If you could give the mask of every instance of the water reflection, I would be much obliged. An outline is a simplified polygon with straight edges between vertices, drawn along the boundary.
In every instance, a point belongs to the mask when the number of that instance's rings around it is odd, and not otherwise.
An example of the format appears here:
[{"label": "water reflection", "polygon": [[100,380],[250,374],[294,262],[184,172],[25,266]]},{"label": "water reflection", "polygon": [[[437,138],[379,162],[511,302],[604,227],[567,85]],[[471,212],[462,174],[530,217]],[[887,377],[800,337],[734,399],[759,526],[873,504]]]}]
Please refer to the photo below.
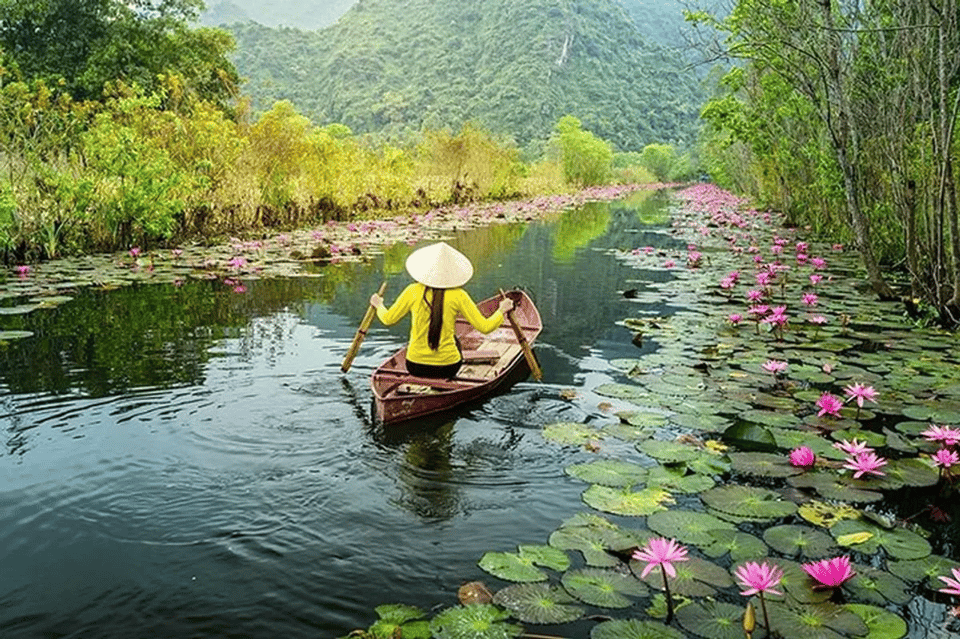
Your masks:
[{"label": "water reflection", "polygon": [[516,543],[543,543],[558,522],[580,506],[580,486],[563,480],[563,451],[543,445],[539,432],[545,422],[591,418],[590,408],[562,398],[561,389],[602,373],[605,359],[636,353],[628,331],[615,323],[638,308],[620,292],[646,285],[608,252],[635,246],[641,231],[646,243],[674,244],[666,227],[654,225],[657,195],[630,204],[594,205],[528,225],[503,225],[459,231],[446,238],[474,260],[476,275],[467,288],[476,300],[517,284],[532,293],[546,325],[536,346],[545,382],[521,381],[506,392],[439,419],[381,431],[371,424],[369,377],[375,367],[406,341],[406,326],[372,329],[348,376],[338,368],[373,290],[385,279],[394,294],[410,281],[402,266],[412,247],[397,244],[363,264],[330,264],[299,278],[245,281],[245,294],[213,281],[74,292],[73,302],[19,316],[0,316],[0,329],[32,330],[35,336],[0,346],[0,424],[7,454],[0,458],[0,634],[7,638],[52,635],[140,636],[148,626],[154,636],[336,637],[369,624],[373,605],[400,601],[430,606],[450,601],[461,581],[481,577],[475,563],[484,552]]}]

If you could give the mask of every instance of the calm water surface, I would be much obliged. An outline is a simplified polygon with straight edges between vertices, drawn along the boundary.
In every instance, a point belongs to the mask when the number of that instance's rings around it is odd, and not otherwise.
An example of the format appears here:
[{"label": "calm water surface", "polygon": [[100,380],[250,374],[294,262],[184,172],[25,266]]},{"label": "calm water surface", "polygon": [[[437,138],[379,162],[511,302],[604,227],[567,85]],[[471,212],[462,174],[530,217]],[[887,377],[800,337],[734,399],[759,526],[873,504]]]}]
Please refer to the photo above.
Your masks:
[{"label": "calm water surface", "polygon": [[[666,197],[639,195],[627,202],[595,204],[531,226],[501,226],[463,232],[451,240],[473,259],[478,272],[467,288],[477,300],[504,286],[523,285],[537,302],[546,326],[536,346],[546,379],[519,383],[509,392],[442,418],[384,431],[371,424],[368,379],[375,366],[405,341],[406,324],[372,330],[348,375],[339,368],[370,294],[386,276],[390,300],[409,282],[401,266],[410,246],[393,247],[367,265],[331,265],[298,279],[250,281],[242,295],[210,281],[75,293],[75,299],[59,308],[35,311],[24,320],[33,337],[0,347],[0,424],[4,445],[0,472],[0,637],[335,637],[372,623],[376,604],[402,602],[430,608],[455,605],[458,585],[475,578],[495,582],[475,565],[487,550],[516,551],[516,544],[543,544],[562,521],[580,510],[583,484],[565,476],[571,452],[544,442],[538,431],[551,421],[606,419],[588,389],[614,375],[606,361],[640,353],[617,321],[638,311],[619,291],[645,286],[639,279],[664,276],[623,268],[607,249],[674,244],[666,230]],[[569,387],[580,392],[573,400],[560,395]]]}]

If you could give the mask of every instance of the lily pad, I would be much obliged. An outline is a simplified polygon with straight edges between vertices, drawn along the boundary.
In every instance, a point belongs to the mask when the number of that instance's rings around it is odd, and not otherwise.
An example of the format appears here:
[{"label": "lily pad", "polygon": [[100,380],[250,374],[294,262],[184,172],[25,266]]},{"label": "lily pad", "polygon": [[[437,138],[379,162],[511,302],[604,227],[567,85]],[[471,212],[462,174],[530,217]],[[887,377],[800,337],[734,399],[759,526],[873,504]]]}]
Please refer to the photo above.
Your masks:
[{"label": "lily pad", "polygon": [[[687,561],[673,563],[677,576],[669,579],[671,592],[681,596],[694,597],[709,597],[715,595],[718,588],[725,588],[733,585],[733,581],[726,569],[698,557],[690,557]],[[649,586],[658,590],[664,590],[663,577],[659,568],[649,572],[642,580]],[[630,563],[634,573],[639,575],[646,563],[635,560]]]},{"label": "lily pad", "polygon": [[682,633],[659,622],[653,621],[627,619],[605,621],[595,626],[590,633],[590,639],[685,639]]},{"label": "lily pad", "polygon": [[800,475],[790,477],[786,480],[791,485],[798,488],[809,488],[814,490],[822,497],[826,499],[859,503],[867,503],[879,501],[883,498],[883,494],[876,490],[870,490],[863,487],[871,485],[864,481],[853,480],[830,472],[811,472]]},{"label": "lily pad", "polygon": [[762,540],[750,534],[737,530],[715,529],[707,532],[711,540],[707,543],[699,546],[706,555],[712,558],[718,558],[729,552],[731,561],[736,562],[751,560],[764,556],[767,552],[767,546]]},{"label": "lily pad", "polygon": [[867,633],[868,629],[862,618],[851,611],[840,606],[827,602],[812,604],[805,604],[786,600],[782,602],[774,601],[768,602],[768,608],[771,624],[771,630],[785,637],[802,637],[806,639],[840,639],[850,636],[861,636]]},{"label": "lily pad", "polygon": [[595,387],[592,392],[602,396],[619,399],[640,399],[645,397],[650,394],[648,390],[642,386],[632,384],[612,383],[608,383]]},{"label": "lily pad", "polygon": [[647,520],[647,526],[653,531],[664,537],[673,538],[682,543],[700,546],[712,543],[714,539],[712,532],[716,530],[735,530],[736,526],[707,513],[684,510],[667,510],[650,515]]},{"label": "lily pad", "polygon": [[648,469],[637,464],[613,459],[605,459],[569,466],[564,471],[569,475],[586,482],[614,487],[623,487],[641,485],[646,481]]},{"label": "lily pad", "polygon": [[782,499],[779,494],[762,488],[736,485],[727,485],[714,488],[701,494],[701,498],[706,506],[716,511],[745,520],[765,521],[789,516],[795,513],[797,508],[796,504]]},{"label": "lily pad", "polygon": [[697,473],[687,473],[687,466],[677,468],[662,466],[650,468],[647,479],[648,486],[679,493],[699,493],[711,488],[716,484],[710,476]]},{"label": "lily pad", "polygon": [[514,584],[499,591],[494,595],[493,602],[510,611],[515,618],[524,623],[543,624],[560,624],[575,621],[583,616],[585,609],[576,605],[577,601],[559,586],[544,584]]},{"label": "lily pad", "polygon": [[769,429],[763,426],[747,422],[740,422],[728,428],[723,432],[722,438],[724,442],[745,451],[754,451],[771,452],[777,449],[777,442]]},{"label": "lily pad", "polygon": [[816,500],[809,500],[799,506],[797,513],[807,521],[820,527],[829,528],[838,521],[846,519],[856,519],[860,517],[860,510],[846,504],[829,504]]},{"label": "lily pad", "polygon": [[669,421],[675,425],[700,431],[717,432],[721,432],[730,425],[730,420],[720,415],[710,413],[711,407],[703,406],[701,410],[695,413],[685,412],[677,412],[669,418]]},{"label": "lily pad", "polygon": [[658,440],[648,440],[638,444],[637,449],[653,458],[665,463],[674,463],[690,461],[698,457],[701,453],[697,449],[690,445],[678,442]]},{"label": "lily pad", "polygon": [[596,429],[584,424],[569,422],[563,422],[550,424],[544,427],[542,433],[544,438],[550,441],[563,445],[568,445],[581,446],[585,444],[602,438],[602,433]]},{"label": "lily pad", "polygon": [[688,632],[705,639],[743,639],[744,635],[743,625],[744,607],[721,602],[707,600],[694,602],[678,610],[676,614],[678,623]]},{"label": "lily pad", "polygon": [[518,548],[520,557],[527,559],[537,565],[549,568],[561,572],[567,570],[570,565],[570,559],[568,555],[560,549],[547,545],[520,545]]},{"label": "lily pad", "polygon": [[675,501],[669,492],[659,488],[646,488],[639,491],[632,491],[628,489],[593,485],[582,494],[582,500],[588,505],[600,511],[627,516],[645,516],[661,510],[667,510],[665,504],[671,503]]},{"label": "lily pad", "polygon": [[375,607],[375,611],[379,618],[369,629],[369,634],[375,637],[389,637],[400,636],[412,639],[430,639],[431,635],[429,622],[425,619],[426,613],[418,608],[412,606],[400,604],[386,604]]},{"label": "lily pad", "polygon": [[835,554],[837,548],[832,537],[825,532],[805,526],[795,525],[783,525],[770,528],[764,531],[763,539],[772,548],[784,554],[805,559],[815,559],[827,557]]},{"label": "lily pad", "polygon": [[889,460],[884,469],[889,479],[905,485],[923,487],[936,485],[939,481],[939,471],[930,463],[924,459],[916,457]]},{"label": "lily pad", "polygon": [[925,586],[932,590],[940,589],[945,584],[937,578],[942,575],[950,576],[952,569],[960,569],[960,562],[938,555],[930,555],[920,559],[888,562],[888,569],[893,574],[910,581],[925,581]]},{"label": "lily pad", "polygon": [[649,591],[645,584],[631,575],[611,570],[596,568],[585,568],[565,572],[561,580],[563,587],[575,598],[587,604],[605,608],[625,608],[635,603],[629,597],[644,597],[648,595]]},{"label": "lily pad", "polygon": [[889,603],[904,605],[910,602],[912,596],[908,591],[908,585],[901,579],[887,571],[883,571],[867,566],[855,565],[853,570],[857,573],[843,586],[858,601],[879,605],[885,605]]},{"label": "lily pad", "polygon": [[458,606],[446,609],[435,616],[430,623],[430,629],[435,639],[509,639],[521,635],[524,631],[522,627],[504,622],[511,617],[510,613],[490,604],[472,604],[467,606]]},{"label": "lily pad", "polygon": [[835,539],[847,539],[852,540],[846,545],[854,550],[868,554],[875,554],[882,546],[891,558],[902,560],[915,559],[921,559],[931,554],[930,544],[921,536],[911,531],[902,528],[886,529],[864,520],[844,520],[837,523],[829,529]]},{"label": "lily pad", "polygon": [[612,567],[621,562],[607,550],[623,550],[640,545],[653,535],[643,535],[638,532],[626,530],[597,515],[581,513],[566,521],[562,527],[550,534],[549,541],[550,546],[564,550],[575,550],[581,552],[586,563],[591,566]]},{"label": "lily pad", "polygon": [[478,564],[480,568],[489,573],[506,581],[523,582],[532,582],[545,581],[548,577],[545,572],[535,567],[531,561],[513,553],[488,551],[483,556]]},{"label": "lily pad", "polygon": [[908,629],[906,621],[901,617],[885,609],[870,605],[860,604],[845,604],[844,608],[858,615],[864,622],[868,629],[868,633],[864,639],[900,639],[906,635]]},{"label": "lily pad", "polygon": [[731,452],[729,456],[733,470],[753,475],[765,477],[786,477],[802,473],[803,469],[790,465],[786,455],[780,454],[757,452]]}]

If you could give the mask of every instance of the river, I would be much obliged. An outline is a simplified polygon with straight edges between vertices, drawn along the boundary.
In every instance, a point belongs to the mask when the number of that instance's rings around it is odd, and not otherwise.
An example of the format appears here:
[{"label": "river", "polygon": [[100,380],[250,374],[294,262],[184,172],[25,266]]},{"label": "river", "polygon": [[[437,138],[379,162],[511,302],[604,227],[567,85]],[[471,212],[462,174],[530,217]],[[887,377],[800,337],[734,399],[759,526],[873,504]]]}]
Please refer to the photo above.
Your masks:
[{"label": "river", "polygon": [[[508,392],[443,417],[386,430],[371,423],[369,377],[375,366],[404,342],[405,323],[388,329],[376,324],[347,375],[339,367],[371,292],[386,278],[388,301],[409,281],[401,262],[411,247],[399,244],[365,264],[331,264],[295,278],[250,279],[241,294],[212,281],[72,291],[73,300],[53,308],[36,310],[20,321],[34,335],[0,347],[0,425],[5,443],[0,468],[0,635],[6,638],[63,637],[285,637],[336,637],[371,624],[381,603],[412,603],[429,610],[456,604],[456,588],[465,581],[491,579],[476,564],[485,551],[514,550],[518,544],[543,544],[562,521],[581,509],[582,484],[564,475],[569,451],[545,443],[539,431],[550,422],[609,418],[602,404],[588,389],[616,375],[608,361],[654,350],[656,342],[634,345],[630,331],[616,323],[639,308],[622,294],[670,274],[626,267],[610,250],[677,244],[669,233],[668,197],[642,192],[622,202],[590,204],[534,223],[492,226],[453,234],[448,240],[473,259],[477,274],[466,287],[476,300],[509,286],[523,286],[537,302],[545,326],[536,346],[545,380],[520,382]],[[669,314],[670,308],[653,303],[646,311]]]}]

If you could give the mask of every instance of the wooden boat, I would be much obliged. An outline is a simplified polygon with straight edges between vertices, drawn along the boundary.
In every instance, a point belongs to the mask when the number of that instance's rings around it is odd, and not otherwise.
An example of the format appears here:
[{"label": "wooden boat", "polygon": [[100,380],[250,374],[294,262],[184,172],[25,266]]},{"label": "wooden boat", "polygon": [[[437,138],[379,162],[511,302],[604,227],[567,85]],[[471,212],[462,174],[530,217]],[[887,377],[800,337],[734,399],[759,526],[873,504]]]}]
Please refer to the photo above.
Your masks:
[{"label": "wooden boat", "polygon": [[[495,331],[485,335],[476,330],[463,317],[458,317],[455,329],[463,352],[464,362],[455,378],[447,380],[416,377],[407,372],[405,364],[406,347],[402,348],[377,368],[371,378],[376,420],[383,424],[396,423],[444,411],[490,394],[521,373],[530,373],[520,343],[508,320]],[[506,293],[514,302],[513,317],[527,343],[531,346],[542,329],[541,317],[533,302],[523,291],[516,290]],[[483,300],[477,304],[483,314],[489,316],[496,309],[501,298],[497,296]]]}]

